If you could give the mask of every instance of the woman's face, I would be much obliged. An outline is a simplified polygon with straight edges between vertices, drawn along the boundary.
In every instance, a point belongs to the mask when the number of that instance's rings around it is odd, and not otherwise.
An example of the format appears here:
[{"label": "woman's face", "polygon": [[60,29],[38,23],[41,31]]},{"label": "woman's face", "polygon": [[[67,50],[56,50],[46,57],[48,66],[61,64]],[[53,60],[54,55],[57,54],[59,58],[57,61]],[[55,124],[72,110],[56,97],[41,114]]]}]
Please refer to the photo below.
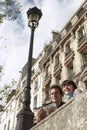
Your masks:
[{"label": "woman's face", "polygon": [[73,92],[73,86],[71,85],[64,85],[63,87],[62,85],[62,89],[64,93],[65,94],[69,94]]}]

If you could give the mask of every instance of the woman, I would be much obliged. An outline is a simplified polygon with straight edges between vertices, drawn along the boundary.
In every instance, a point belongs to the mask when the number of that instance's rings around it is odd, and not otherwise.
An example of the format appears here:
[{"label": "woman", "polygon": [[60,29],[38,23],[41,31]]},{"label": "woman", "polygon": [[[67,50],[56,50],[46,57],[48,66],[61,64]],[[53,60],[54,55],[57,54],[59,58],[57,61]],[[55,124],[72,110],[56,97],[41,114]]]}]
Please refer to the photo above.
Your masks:
[{"label": "woman", "polygon": [[77,88],[76,84],[71,80],[65,80],[64,82],[63,80],[62,87],[62,88],[64,95],[65,102],[74,97],[83,92],[81,90]]}]

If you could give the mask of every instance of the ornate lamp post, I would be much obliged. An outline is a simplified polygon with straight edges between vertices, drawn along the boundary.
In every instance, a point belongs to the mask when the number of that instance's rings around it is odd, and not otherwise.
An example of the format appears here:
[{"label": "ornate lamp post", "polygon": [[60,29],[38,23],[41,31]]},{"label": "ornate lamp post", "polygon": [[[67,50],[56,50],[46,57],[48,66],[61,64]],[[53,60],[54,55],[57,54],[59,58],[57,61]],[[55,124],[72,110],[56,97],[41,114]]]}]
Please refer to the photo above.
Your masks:
[{"label": "ornate lamp post", "polygon": [[34,32],[37,27],[38,27],[39,21],[42,15],[42,14],[41,10],[36,7],[32,8],[30,8],[27,12],[27,16],[29,21],[28,22],[28,26],[30,27],[31,31],[30,44],[29,53],[28,60],[27,65],[28,63],[28,67],[27,70],[28,68],[27,77],[27,83],[25,89],[24,87],[24,92],[23,103],[22,101],[23,105],[22,110],[21,109],[17,115],[17,121],[16,130],[29,130],[33,125],[33,121],[34,115],[30,108],[30,98],[31,100],[30,96],[30,92],[31,86],[30,88],[31,80],[31,75],[32,61],[33,45],[34,36]]}]

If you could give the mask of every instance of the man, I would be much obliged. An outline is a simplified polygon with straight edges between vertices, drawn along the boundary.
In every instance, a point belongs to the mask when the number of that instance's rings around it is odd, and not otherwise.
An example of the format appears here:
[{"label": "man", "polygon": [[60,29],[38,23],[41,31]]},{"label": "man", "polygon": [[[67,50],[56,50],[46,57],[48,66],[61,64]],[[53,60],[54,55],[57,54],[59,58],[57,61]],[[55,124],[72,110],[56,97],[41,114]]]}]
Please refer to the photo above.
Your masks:
[{"label": "man", "polygon": [[[51,102],[54,102],[55,103],[57,108],[58,108],[64,104],[62,101],[62,99],[63,93],[61,88],[57,85],[52,85],[50,88],[50,94]],[[42,108],[38,110],[36,117],[36,122],[38,123],[42,120],[47,116],[46,111]]]}]

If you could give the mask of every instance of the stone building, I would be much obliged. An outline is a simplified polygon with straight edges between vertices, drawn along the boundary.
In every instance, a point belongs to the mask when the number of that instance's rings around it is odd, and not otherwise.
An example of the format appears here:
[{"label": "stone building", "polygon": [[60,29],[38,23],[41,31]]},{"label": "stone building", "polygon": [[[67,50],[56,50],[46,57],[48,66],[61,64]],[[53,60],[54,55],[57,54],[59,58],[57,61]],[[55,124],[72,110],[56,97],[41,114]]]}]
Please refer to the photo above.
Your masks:
[{"label": "stone building", "polygon": [[[39,107],[40,106],[49,99],[49,88],[52,84],[56,84],[61,85],[62,81],[66,79],[72,79],[83,92],[87,89],[87,2],[85,1],[81,6],[75,13],[68,22],[63,28],[60,32],[52,32],[52,39],[49,44],[45,46],[45,47],[38,58],[33,60],[32,70],[31,87],[31,107],[32,111],[33,111],[35,107]],[[22,74],[18,84],[16,92],[9,102],[5,107],[1,113],[0,111],[0,129],[3,130],[15,130],[16,120],[16,115],[21,108],[22,104],[21,104],[23,96],[23,90],[26,85],[27,65],[26,63],[22,70]]]},{"label": "stone building", "polygon": [[42,71],[44,74],[44,76],[43,87],[47,88],[46,89],[46,94],[48,95],[49,88],[51,84],[56,84],[61,85],[61,82],[66,79],[72,79],[77,85],[80,89],[81,88],[84,92],[86,88],[87,90],[87,5],[86,0],[85,2],[76,12],[64,27],[61,31],[57,33],[53,32],[53,39],[47,47],[44,55],[41,62],[41,66],[43,66]]}]

